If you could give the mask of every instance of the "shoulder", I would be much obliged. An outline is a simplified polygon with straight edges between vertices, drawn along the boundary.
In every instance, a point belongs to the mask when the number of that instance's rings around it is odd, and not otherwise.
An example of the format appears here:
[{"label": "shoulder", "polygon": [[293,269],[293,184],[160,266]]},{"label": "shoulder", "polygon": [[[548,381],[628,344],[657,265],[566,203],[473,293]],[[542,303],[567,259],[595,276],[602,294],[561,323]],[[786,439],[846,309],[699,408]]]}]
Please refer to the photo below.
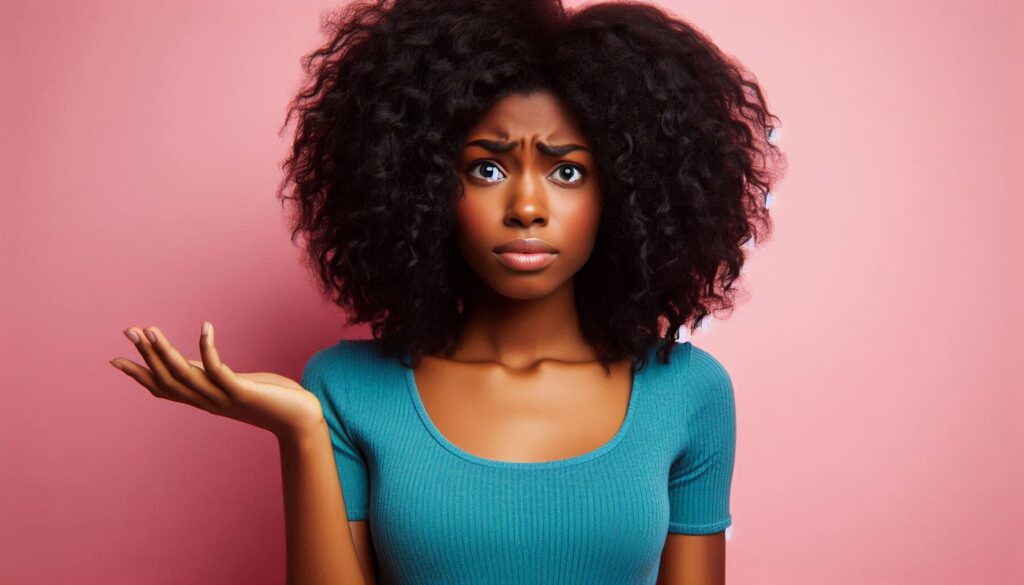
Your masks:
[{"label": "shoulder", "polygon": [[334,400],[346,392],[346,388],[351,387],[360,381],[380,374],[381,359],[377,353],[376,342],[371,339],[343,340],[315,351],[307,360],[304,366],[300,384],[322,399]]},{"label": "shoulder", "polygon": [[690,381],[700,386],[707,386],[715,388],[722,392],[727,386],[731,390],[732,381],[730,375],[721,360],[704,349],[689,342],[690,348],[685,357],[685,363],[684,371],[686,376],[690,378]]},{"label": "shoulder", "polygon": [[701,418],[709,414],[725,417],[729,416],[734,407],[734,391],[731,377],[724,363],[716,356],[699,346],[687,341],[679,345],[672,354],[670,367],[673,390],[672,395],[683,404],[679,405],[688,416]]},{"label": "shoulder", "polygon": [[365,351],[365,347],[373,340],[348,340],[344,339],[315,351],[306,361],[303,371],[303,378],[326,375],[333,370],[345,367],[354,353]]},{"label": "shoulder", "polygon": [[690,341],[676,343],[670,354],[668,364],[663,364],[655,359],[655,354],[651,353],[652,366],[657,370],[666,370],[674,381],[688,384],[694,382],[722,386],[732,382],[725,366],[722,361],[703,348]]}]

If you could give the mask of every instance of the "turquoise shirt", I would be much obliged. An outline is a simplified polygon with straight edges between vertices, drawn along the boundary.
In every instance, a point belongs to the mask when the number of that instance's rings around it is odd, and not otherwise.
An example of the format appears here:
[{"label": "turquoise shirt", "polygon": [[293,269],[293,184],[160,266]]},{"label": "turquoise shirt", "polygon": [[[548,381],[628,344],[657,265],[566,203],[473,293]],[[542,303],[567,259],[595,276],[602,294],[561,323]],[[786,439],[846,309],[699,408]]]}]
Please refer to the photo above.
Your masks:
[{"label": "turquoise shirt", "polygon": [[732,523],[729,504],[735,452],[735,409],[732,381],[720,362],[691,342],[675,343],[668,365],[656,362],[653,347],[647,367],[635,374],[625,420],[615,435],[601,447],[577,457],[543,462],[511,462],[480,458],[447,441],[430,419],[419,396],[411,370],[377,352],[376,340],[344,340],[316,352],[305,365],[301,384],[320,399],[328,426],[349,521],[367,520],[375,550],[379,584],[574,584],[597,585],[655,584],[667,533],[708,534],[723,530]]}]

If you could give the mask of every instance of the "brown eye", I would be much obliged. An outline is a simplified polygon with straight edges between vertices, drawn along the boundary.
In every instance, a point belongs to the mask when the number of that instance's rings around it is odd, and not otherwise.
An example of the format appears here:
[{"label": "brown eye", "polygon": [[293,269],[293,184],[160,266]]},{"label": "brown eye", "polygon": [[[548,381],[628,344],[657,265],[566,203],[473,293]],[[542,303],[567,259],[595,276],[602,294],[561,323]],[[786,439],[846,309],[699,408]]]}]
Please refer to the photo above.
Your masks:
[{"label": "brown eye", "polygon": [[552,175],[557,175],[557,179],[561,182],[572,184],[578,183],[582,180],[586,173],[584,169],[578,165],[570,164],[566,164],[558,167]]},{"label": "brown eye", "polygon": [[[488,182],[498,182],[499,179],[495,177],[496,173],[505,174],[500,172],[500,168],[493,161],[479,161],[479,162],[470,167],[470,176],[474,176]],[[474,175],[473,170],[478,168],[483,169],[483,176],[479,175]]]}]

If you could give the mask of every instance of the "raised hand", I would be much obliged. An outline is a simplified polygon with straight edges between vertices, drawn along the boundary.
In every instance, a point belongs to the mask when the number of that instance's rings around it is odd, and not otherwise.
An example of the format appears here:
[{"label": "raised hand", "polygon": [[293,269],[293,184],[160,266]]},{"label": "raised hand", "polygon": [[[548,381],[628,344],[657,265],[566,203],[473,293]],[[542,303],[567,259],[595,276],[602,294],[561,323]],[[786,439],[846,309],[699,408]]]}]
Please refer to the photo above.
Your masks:
[{"label": "raised hand", "polygon": [[140,328],[130,327],[123,332],[135,345],[149,368],[122,357],[111,359],[111,364],[133,378],[154,396],[190,405],[214,414],[230,418],[271,431],[279,438],[291,438],[324,424],[322,409],[317,397],[289,378],[270,372],[235,373],[221,360],[214,344],[213,326],[204,320],[199,346],[202,361],[186,359],[156,327]]}]

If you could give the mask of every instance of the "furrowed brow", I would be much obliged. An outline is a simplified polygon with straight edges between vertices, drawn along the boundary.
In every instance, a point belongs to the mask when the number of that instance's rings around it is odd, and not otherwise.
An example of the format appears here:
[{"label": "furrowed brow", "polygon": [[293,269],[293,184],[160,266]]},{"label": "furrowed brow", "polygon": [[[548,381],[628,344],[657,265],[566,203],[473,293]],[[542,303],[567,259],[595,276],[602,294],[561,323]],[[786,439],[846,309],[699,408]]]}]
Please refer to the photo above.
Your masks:
[{"label": "furrowed brow", "polygon": [[590,150],[583,146],[578,144],[550,145],[538,142],[537,145],[538,150],[546,154],[553,156],[562,156],[572,151],[579,150],[590,152]]},{"label": "furrowed brow", "polygon": [[[478,139],[466,143],[463,148],[470,146],[479,146],[492,152],[497,153],[502,153],[507,152],[515,148],[516,142],[507,142],[484,139]],[[591,152],[589,148],[576,144],[554,145],[548,145],[544,143],[537,143],[538,150],[550,156],[562,156],[570,152],[577,150],[581,150]]]},{"label": "furrowed brow", "polygon": [[517,145],[513,142],[506,142],[483,139],[478,139],[469,142],[464,145],[463,148],[471,146],[479,146],[492,152],[497,153],[503,153],[512,150]]}]

